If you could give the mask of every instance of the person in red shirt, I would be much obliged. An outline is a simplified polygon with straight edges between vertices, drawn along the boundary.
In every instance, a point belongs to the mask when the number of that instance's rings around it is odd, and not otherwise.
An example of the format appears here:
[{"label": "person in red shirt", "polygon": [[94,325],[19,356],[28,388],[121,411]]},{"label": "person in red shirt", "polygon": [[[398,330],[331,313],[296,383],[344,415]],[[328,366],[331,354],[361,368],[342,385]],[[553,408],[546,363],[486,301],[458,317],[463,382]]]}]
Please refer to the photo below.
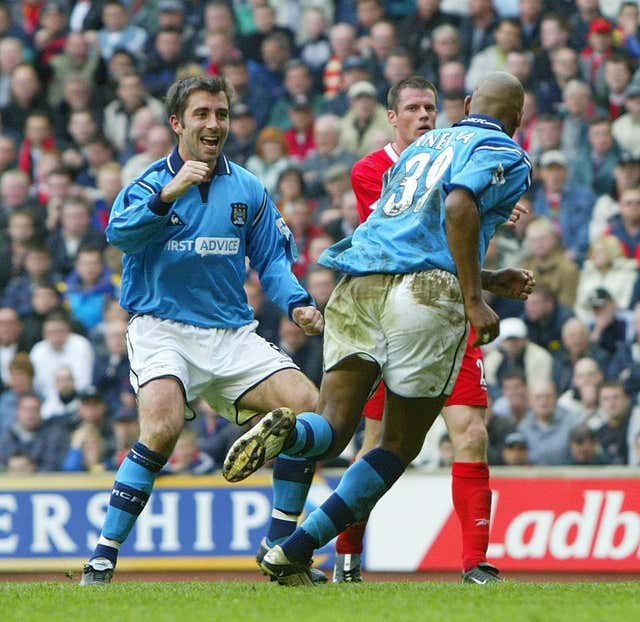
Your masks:
[{"label": "person in red shirt", "polygon": [[[487,388],[484,376],[482,350],[473,346],[476,336],[471,328],[461,369],[453,391],[442,413],[454,447],[454,462],[452,466],[452,490],[453,504],[462,528],[462,546],[463,582],[482,584],[499,581],[498,569],[487,562],[486,553],[488,544],[491,503],[487,457],[487,435],[485,423],[485,412],[487,405]],[[351,178],[361,222],[365,221],[374,210],[381,194],[386,173],[397,161],[401,153],[416,139],[434,128],[437,114],[437,92],[434,86],[423,77],[413,76],[391,88],[387,98],[388,118],[395,131],[394,141],[358,161],[352,169]],[[366,524],[365,520],[351,526],[339,535],[336,544],[336,558],[333,582],[361,582],[360,558]],[[385,401],[385,388],[382,382],[364,407],[365,425],[363,445],[358,455],[362,455],[379,445]],[[510,294],[505,288],[506,275],[511,269],[496,272],[482,271],[483,287],[501,295]],[[521,209],[516,207],[511,217],[511,223],[518,219]],[[533,287],[533,276],[529,274],[530,283]]]}]

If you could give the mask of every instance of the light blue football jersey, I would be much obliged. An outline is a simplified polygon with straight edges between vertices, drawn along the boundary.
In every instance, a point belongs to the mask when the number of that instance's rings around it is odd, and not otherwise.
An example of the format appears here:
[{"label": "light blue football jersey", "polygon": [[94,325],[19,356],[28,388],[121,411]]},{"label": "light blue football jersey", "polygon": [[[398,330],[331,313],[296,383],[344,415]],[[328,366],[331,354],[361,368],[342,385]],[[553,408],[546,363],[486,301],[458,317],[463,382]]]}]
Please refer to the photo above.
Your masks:
[{"label": "light blue football jersey", "polygon": [[486,115],[472,115],[451,128],[428,132],[406,149],[389,173],[381,196],[373,213],[350,237],[330,247],[320,256],[319,264],[354,275],[381,273],[402,274],[438,268],[455,273],[455,264],[449,247],[445,223],[445,200],[448,193],[457,186],[468,189],[475,198],[481,217],[481,228],[479,244],[481,266],[489,243],[497,227],[508,219],[516,202],[530,186],[532,167],[526,153],[507,135],[499,121]]},{"label": "light blue football jersey", "polygon": [[261,182],[250,172],[221,156],[210,182],[192,187],[172,204],[161,203],[160,196],[161,189],[170,182],[183,164],[176,148],[169,156],[155,163],[120,192],[114,203],[106,233],[109,242],[124,251],[121,297],[121,306],[132,313],[147,314],[207,328],[236,328],[254,321],[254,311],[248,304],[244,288],[247,258],[258,273],[265,293],[289,315],[295,307],[313,304],[313,299],[298,282],[291,269],[296,253],[293,236]]}]

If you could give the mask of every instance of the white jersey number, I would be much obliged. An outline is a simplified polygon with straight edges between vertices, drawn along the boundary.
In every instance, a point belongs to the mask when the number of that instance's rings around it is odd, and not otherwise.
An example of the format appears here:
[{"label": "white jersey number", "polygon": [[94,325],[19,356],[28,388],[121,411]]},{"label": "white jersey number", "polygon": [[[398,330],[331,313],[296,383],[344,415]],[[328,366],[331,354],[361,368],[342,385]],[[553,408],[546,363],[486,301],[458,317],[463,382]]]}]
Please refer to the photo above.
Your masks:
[{"label": "white jersey number", "polygon": [[415,212],[421,210],[430,198],[432,192],[442,177],[452,161],[454,153],[453,147],[449,146],[431,162],[431,153],[419,153],[409,158],[405,163],[405,175],[400,181],[395,190],[383,205],[383,210],[389,217],[398,216],[413,206]]}]

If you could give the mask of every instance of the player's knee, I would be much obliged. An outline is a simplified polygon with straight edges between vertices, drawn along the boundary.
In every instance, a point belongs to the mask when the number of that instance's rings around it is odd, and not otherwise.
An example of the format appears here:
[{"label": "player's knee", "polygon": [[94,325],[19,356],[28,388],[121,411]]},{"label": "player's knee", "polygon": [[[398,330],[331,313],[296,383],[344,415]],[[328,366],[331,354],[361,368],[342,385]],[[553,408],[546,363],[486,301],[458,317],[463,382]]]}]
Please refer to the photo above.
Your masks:
[{"label": "player's knee", "polygon": [[452,439],[456,453],[464,452],[466,453],[477,454],[479,461],[486,451],[488,443],[488,435],[485,425],[480,421],[471,421],[462,434],[456,435]]}]

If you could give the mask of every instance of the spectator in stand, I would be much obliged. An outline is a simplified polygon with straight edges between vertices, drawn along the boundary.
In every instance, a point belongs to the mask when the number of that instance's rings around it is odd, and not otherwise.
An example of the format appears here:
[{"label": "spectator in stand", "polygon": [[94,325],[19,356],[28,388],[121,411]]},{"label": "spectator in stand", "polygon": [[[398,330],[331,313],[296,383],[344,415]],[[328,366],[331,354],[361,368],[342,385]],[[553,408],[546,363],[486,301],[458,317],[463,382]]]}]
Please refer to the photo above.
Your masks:
[{"label": "spectator in stand", "polygon": [[105,244],[104,234],[91,227],[91,210],[87,202],[79,197],[69,197],[62,208],[60,223],[60,228],[49,237],[49,244],[53,260],[53,269],[64,277],[68,276],[73,269],[79,249],[83,246],[94,246],[102,249]]},{"label": "spectator in stand", "polygon": [[421,59],[433,46],[434,31],[441,25],[446,24],[457,26],[459,22],[459,16],[440,11],[441,0],[417,0],[416,5],[416,11],[406,16],[400,23],[398,27],[398,41],[405,45],[416,59]]},{"label": "spectator in stand", "polygon": [[520,23],[514,19],[501,18],[493,34],[496,43],[476,53],[471,59],[465,80],[465,87],[468,92],[472,92],[483,78],[491,72],[506,70],[506,59],[509,52],[520,49],[522,44],[522,32]]},{"label": "spectator in stand", "polygon": [[501,457],[503,466],[513,466],[515,467],[530,466],[529,449],[526,436],[522,432],[514,431],[506,436]]},{"label": "spectator in stand", "polygon": [[69,367],[61,366],[55,371],[55,392],[51,395],[43,402],[41,410],[42,418],[46,420],[53,417],[60,417],[66,415],[70,415],[76,412],[79,403],[73,373]]},{"label": "spectator in stand", "polygon": [[26,251],[24,259],[24,273],[12,278],[4,291],[3,306],[14,308],[21,317],[29,314],[33,309],[32,302],[33,292],[38,285],[57,283],[60,279],[51,269],[51,252],[40,242],[32,242],[26,246]]},{"label": "spectator in stand", "polygon": [[604,92],[597,94],[597,105],[607,112],[610,119],[613,122],[623,114],[627,89],[631,81],[632,73],[627,58],[619,54],[614,54],[607,58],[604,63],[603,78],[605,86]]},{"label": "spectator in stand", "polygon": [[614,137],[619,146],[625,151],[630,152],[635,158],[640,158],[640,74],[636,74],[626,90],[624,103],[625,113],[618,117],[615,121],[612,128]]},{"label": "spectator in stand", "polygon": [[130,24],[130,18],[126,4],[119,0],[106,0],[103,5],[101,16],[102,26],[97,35],[97,43],[99,52],[104,61],[108,61],[117,49],[124,49],[137,57],[141,57],[144,52],[147,40],[147,34],[144,29]]},{"label": "spectator in stand", "polygon": [[[459,32],[454,26],[449,23],[444,23],[434,29],[432,33],[431,49],[420,56],[420,62],[418,73],[422,75],[435,84],[437,84],[438,80],[440,66],[449,61],[461,59],[461,42]],[[405,42],[400,40],[401,44]]]},{"label": "spectator in stand", "polygon": [[281,213],[285,213],[291,203],[299,199],[304,199],[307,195],[305,187],[303,175],[301,169],[295,166],[291,166],[285,170],[279,175],[274,198],[276,205]]},{"label": "spectator in stand", "polygon": [[63,52],[52,57],[49,63],[52,75],[47,91],[49,104],[53,109],[63,102],[63,94],[68,80],[72,77],[84,80],[91,84],[95,81],[99,67],[99,56],[91,48],[83,32],[70,32],[66,38]]},{"label": "spectator in stand", "polygon": [[625,1],[620,4],[617,21],[618,33],[622,38],[620,47],[633,58],[637,60],[640,56],[640,26],[639,13],[640,9],[636,1]]},{"label": "spectator in stand", "polygon": [[581,269],[576,299],[575,312],[583,321],[588,322],[593,321],[593,314],[590,303],[590,297],[597,288],[605,287],[615,301],[618,308],[624,310],[629,309],[634,288],[638,274],[638,266],[635,259],[626,258],[621,242],[615,237],[611,235],[604,235],[591,242],[588,258]]},{"label": "spectator in stand", "polygon": [[127,323],[120,320],[105,322],[104,333],[105,352],[97,354],[93,370],[93,384],[107,404],[109,412],[115,413],[121,406],[121,393],[129,389],[129,364],[126,347],[126,337]]},{"label": "spectator in stand", "polygon": [[98,123],[91,110],[85,108],[81,109],[75,109],[70,112],[68,123],[66,127],[66,135],[63,144],[66,150],[76,150],[77,153],[81,154],[83,149],[98,135],[99,131]]},{"label": "spectator in stand", "polygon": [[95,387],[89,386],[78,392],[78,405],[76,413],[68,415],[68,424],[72,429],[67,450],[62,467],[62,471],[81,471],[100,472],[114,467],[110,460],[115,452],[115,441],[106,403]]},{"label": "spectator in stand", "polygon": [[114,163],[119,166],[115,161],[115,151],[107,139],[103,135],[98,134],[88,142],[83,150],[84,161],[82,169],[78,171],[75,180],[75,184],[80,188],[79,193],[92,200],[101,195],[102,191],[96,187],[98,183],[98,174],[100,169],[109,163]]},{"label": "spectator in stand", "polygon": [[553,367],[553,378],[559,391],[563,392],[570,388],[572,380],[574,367],[578,360],[585,358],[593,358],[602,370],[608,369],[610,354],[596,344],[590,342],[590,331],[586,324],[576,318],[571,318],[565,322],[562,331],[562,349],[555,353]]},{"label": "spectator in stand", "polygon": [[25,349],[22,337],[23,325],[18,315],[14,309],[7,307],[2,307],[0,310],[0,390],[8,385],[9,377],[9,367],[11,362],[17,353]]},{"label": "spectator in stand", "polygon": [[611,57],[614,52],[613,41],[613,25],[606,19],[602,17],[597,17],[590,23],[588,34],[588,46],[583,49],[580,58],[581,72],[584,77],[591,85],[597,95],[604,95],[606,92],[606,84],[604,78],[604,68],[606,60]]},{"label": "spectator in stand", "polygon": [[522,31],[522,44],[524,49],[529,50],[534,50],[540,48],[541,25],[543,6],[543,0],[519,0],[519,20]]},{"label": "spectator in stand", "polygon": [[47,316],[43,328],[43,340],[34,345],[30,353],[31,358],[35,371],[35,388],[46,399],[55,395],[56,391],[55,382],[55,372],[61,366],[68,366],[72,370],[77,390],[81,391],[90,385],[94,359],[94,353],[91,344],[85,337],[72,332],[70,321],[66,313],[59,311],[54,311]]},{"label": "spectator in stand", "polygon": [[640,187],[636,186],[622,190],[619,203],[620,214],[614,217],[606,231],[607,234],[616,237],[621,243],[626,257],[633,258],[636,262],[640,263]]},{"label": "spectator in stand", "polygon": [[342,70],[339,89],[331,98],[325,98],[325,103],[324,107],[327,113],[331,113],[340,117],[344,116],[349,110],[349,104],[348,91],[352,84],[361,81],[367,81],[371,82],[372,77],[369,65],[365,59],[359,56],[351,56],[344,59],[342,66]]},{"label": "spectator in stand", "polygon": [[485,354],[484,361],[486,380],[490,387],[497,387],[507,370],[518,369],[524,373],[529,387],[534,379],[541,380],[550,380],[552,376],[553,359],[545,349],[531,342],[528,338],[526,324],[519,318],[507,318],[500,321],[500,335],[496,342],[496,347]]},{"label": "spectator in stand", "polygon": [[225,144],[225,152],[231,160],[243,166],[245,165],[247,160],[255,153],[257,123],[254,114],[248,105],[240,101],[232,104],[230,111],[230,130],[228,138]]},{"label": "spectator in stand", "polygon": [[633,310],[633,335],[632,339],[628,339],[624,342],[619,343],[609,365],[607,372],[607,378],[618,380],[624,383],[625,389],[632,399],[635,404],[638,400],[638,395],[640,392],[640,304],[636,304]]},{"label": "spectator in stand", "polygon": [[314,79],[315,86],[320,90],[322,85],[322,70],[331,57],[331,47],[327,33],[328,27],[326,13],[324,8],[319,6],[307,6],[303,8],[302,23],[302,31],[305,33],[303,41],[298,41],[301,43],[299,56],[302,61],[309,67]]},{"label": "spectator in stand", "polygon": [[341,208],[339,217],[324,224],[325,229],[334,242],[339,241],[347,237],[352,235],[355,230],[361,223],[358,213],[356,196],[351,188],[341,195],[340,204]]},{"label": "spectator in stand", "polygon": [[8,219],[11,213],[18,210],[30,212],[35,215],[40,224],[45,223],[44,211],[42,207],[35,198],[30,197],[30,181],[29,177],[25,172],[18,169],[11,169],[4,172],[0,180],[0,230],[4,230],[8,224]]},{"label": "spectator in stand", "polygon": [[60,470],[65,454],[68,441],[68,432],[66,424],[63,420],[55,418],[45,421],[41,418],[41,401],[37,394],[28,393],[21,396],[18,400],[16,421],[0,440],[0,465],[6,466],[9,456],[22,452],[28,454],[37,467],[37,471],[48,472]]},{"label": "spectator in stand", "polygon": [[8,457],[6,468],[6,473],[9,475],[20,477],[32,475],[37,472],[37,466],[29,453],[25,451],[17,450]]},{"label": "spectator in stand", "polygon": [[323,194],[323,173],[335,166],[341,166],[349,170],[356,160],[354,155],[344,150],[339,144],[340,134],[340,119],[334,115],[322,115],[314,121],[314,139],[316,148],[315,152],[310,154],[302,164],[304,179],[309,196],[316,197]]},{"label": "spectator in stand", "polygon": [[23,42],[19,39],[15,37],[4,37],[0,39],[0,110],[9,105],[11,98],[11,77],[14,69],[25,61],[25,48]]},{"label": "spectator in stand", "polygon": [[564,19],[557,13],[547,13],[540,19],[540,49],[535,53],[533,74],[540,80],[547,80],[552,76],[551,65],[551,56],[556,50],[567,47],[569,36],[568,26]]},{"label": "spectator in stand", "polygon": [[465,91],[465,76],[466,70],[464,64],[459,61],[448,61],[440,66],[437,85],[439,90],[443,92],[452,91]]},{"label": "spectator in stand", "polygon": [[27,173],[31,178],[38,177],[38,166],[44,153],[56,150],[56,143],[51,123],[48,114],[43,111],[34,111],[28,115],[25,124],[25,135],[19,150],[18,159],[19,168]]},{"label": "spectator in stand", "polygon": [[589,123],[588,136],[588,145],[579,152],[576,160],[570,164],[570,176],[572,183],[590,188],[596,196],[611,193],[614,187],[614,176],[613,172],[619,159],[620,153],[619,149],[613,138],[611,121],[608,116],[597,116]]},{"label": "spectator in stand", "polygon": [[588,300],[588,305],[592,308],[593,318],[591,325],[591,329],[590,340],[612,356],[619,344],[625,342],[628,328],[626,321],[618,311],[616,303],[612,296],[606,288],[602,287],[598,287],[593,291]]},{"label": "spectator in stand", "polygon": [[246,163],[247,169],[256,175],[264,184],[269,193],[274,194],[278,178],[282,171],[290,166],[291,162],[288,156],[288,146],[286,141],[284,132],[277,128],[267,126],[259,133],[256,144],[256,153],[248,159]]},{"label": "spectator in stand", "polygon": [[292,160],[302,163],[315,149],[313,126],[314,122],[314,110],[312,102],[306,95],[299,95],[294,98],[289,109],[290,128],[285,133],[285,139],[287,143],[289,156]]},{"label": "spectator in stand", "polygon": [[324,67],[323,74],[323,83],[324,95],[326,99],[330,99],[337,95],[342,87],[342,70],[343,64],[347,58],[359,55],[356,43],[356,29],[352,24],[346,23],[336,23],[331,28],[329,32],[329,40],[331,48],[331,57]]},{"label": "spectator in stand", "polygon": [[19,210],[10,214],[5,240],[0,240],[0,287],[4,288],[8,282],[24,273],[26,255],[29,245],[35,241],[37,230],[34,216],[29,211]]},{"label": "spectator in stand", "polygon": [[350,109],[346,116],[342,119],[340,143],[343,149],[361,157],[392,140],[391,128],[388,122],[385,108],[378,102],[376,89],[372,83],[363,81],[354,83],[348,90],[348,95],[350,103]]},{"label": "spectator in stand", "polygon": [[473,56],[474,56],[494,43],[493,33],[497,25],[497,17],[492,0],[470,0],[469,5],[469,15],[463,18],[460,25],[460,30],[462,42],[462,52],[465,64],[468,64]]},{"label": "spectator in stand", "polygon": [[[531,138],[531,142],[529,152],[533,161],[538,165],[541,155],[548,151],[556,151],[561,149],[562,129],[563,122],[561,116],[550,114],[538,114],[534,134]],[[534,177],[537,181],[540,177],[538,167],[534,171]]]},{"label": "spectator in stand", "polygon": [[82,325],[86,331],[90,331],[103,321],[103,314],[107,301],[116,298],[116,289],[111,271],[104,263],[102,247],[85,245],[80,247],[75,260],[75,270],[66,278],[64,290],[64,300],[73,315]]},{"label": "spectator in stand", "polygon": [[524,303],[524,314],[523,319],[527,327],[528,336],[531,341],[553,353],[561,349],[561,338],[562,326],[573,314],[571,309],[559,303],[556,294],[548,285],[537,285],[535,289]]},{"label": "spectator in stand", "polygon": [[292,128],[292,120],[289,113],[293,107],[303,101],[316,113],[321,112],[323,104],[322,97],[313,92],[313,80],[310,70],[304,63],[297,59],[293,59],[286,64],[284,72],[284,82],[285,94],[275,101],[271,109],[269,119],[269,125],[285,130]]},{"label": "spectator in stand", "polygon": [[131,123],[124,150],[119,155],[118,160],[124,164],[133,156],[145,151],[147,147],[148,137],[149,132],[153,126],[161,123],[153,109],[147,106],[143,106],[135,111],[131,119]]},{"label": "spectator in stand", "polygon": [[529,397],[531,408],[530,412],[524,420],[518,425],[518,432],[522,433],[526,440],[529,448],[529,455],[531,463],[536,466],[549,465],[564,465],[570,463],[569,443],[570,432],[578,422],[575,417],[558,406],[556,388],[553,382],[547,380],[537,379],[530,384]]},{"label": "spectator in stand", "polygon": [[604,380],[604,375],[597,362],[591,358],[582,358],[577,361],[573,369],[572,385],[559,397],[558,405],[576,417],[582,424],[586,424],[592,429],[596,429],[601,426],[602,422],[598,412],[598,400],[599,390]]},{"label": "spectator in stand", "polygon": [[242,53],[243,58],[260,63],[267,63],[267,59],[265,56],[264,42],[274,35],[278,35],[278,37],[291,52],[294,48],[294,42],[295,38],[292,31],[288,28],[283,26],[279,26],[276,22],[276,13],[274,8],[267,2],[256,3],[253,9],[253,20],[255,28],[251,33],[240,36],[239,41],[239,48]]},{"label": "spectator in stand", "polygon": [[25,346],[25,350],[29,351],[35,344],[43,339],[43,327],[46,317],[52,312],[58,310],[62,310],[62,298],[56,286],[52,282],[51,284],[43,283],[34,286],[30,303],[31,305],[31,311],[23,317],[23,335]]},{"label": "spectator in stand", "polygon": [[178,438],[173,452],[163,470],[163,474],[182,474],[203,475],[212,473],[217,469],[212,457],[200,449],[197,432],[191,428],[185,427]]},{"label": "spectator in stand", "polygon": [[[46,206],[46,219],[45,223],[48,237],[59,228],[61,224],[63,205],[69,200],[73,200],[77,191],[73,184],[73,175],[72,170],[61,165],[50,169],[44,178],[40,192],[40,199]],[[52,242],[50,236],[48,242]]]},{"label": "spectator in stand", "polygon": [[117,95],[117,89],[120,79],[125,75],[138,72],[138,60],[134,55],[124,48],[117,48],[113,53],[112,57],[107,61],[107,75],[104,86],[102,98],[104,102],[111,102]]},{"label": "spectator in stand", "polygon": [[501,395],[496,399],[491,408],[494,418],[507,420],[513,428],[523,421],[529,410],[527,380],[524,372],[515,367],[505,371],[502,375],[500,383],[500,391]]},{"label": "spectator in stand", "polygon": [[462,120],[466,115],[464,109],[464,105],[465,95],[464,91],[458,90],[456,91],[446,91],[441,93],[440,98],[442,109],[438,114],[436,121],[436,129],[450,127]]},{"label": "spectator in stand", "polygon": [[[79,128],[72,134],[72,119],[75,113],[86,112],[90,118],[93,126],[92,132],[84,131],[85,134],[98,134],[98,125],[102,119],[102,110],[91,82],[82,76],[71,75],[65,82],[63,87],[62,100],[57,106],[52,109],[52,117],[55,129],[57,144],[64,148],[72,148],[87,142],[87,138],[81,141],[77,140],[76,134],[81,133],[83,128]],[[89,121],[85,121],[85,125],[89,125]]]},{"label": "spectator in stand", "polygon": [[23,63],[13,69],[10,86],[11,96],[9,103],[4,107],[0,109],[0,115],[4,126],[9,127],[21,138],[24,133],[26,119],[33,110],[46,110],[46,101],[43,95],[42,85],[34,66]]},{"label": "spectator in stand", "polygon": [[213,459],[216,470],[222,468],[227,453],[234,441],[246,430],[246,426],[241,427],[230,422],[215,411],[203,400],[199,400],[195,406],[198,416],[194,425],[198,433],[198,440],[199,448]]},{"label": "spectator in stand", "polygon": [[487,449],[488,463],[491,465],[500,465],[504,464],[502,453],[507,436],[515,431],[515,426],[504,417],[495,416],[491,406],[491,399],[489,402],[486,412],[485,420],[488,438],[488,445]]},{"label": "spectator in stand", "polygon": [[240,52],[235,48],[233,34],[227,30],[215,29],[217,30],[207,31],[205,35],[206,54],[202,64],[205,73],[211,75],[221,75],[223,66],[227,63],[240,58]]},{"label": "spectator in stand", "polygon": [[269,114],[274,98],[272,94],[263,86],[251,80],[246,63],[240,59],[235,59],[227,62],[222,68],[222,74],[229,83],[233,86],[234,96],[232,104],[242,103],[248,106],[251,113],[254,117],[259,129],[265,126],[268,120]]},{"label": "spectator in stand", "polygon": [[597,115],[598,111],[593,99],[592,90],[588,83],[575,79],[568,81],[563,89],[562,109],[563,121],[562,152],[571,160],[575,159],[581,151],[588,148],[588,138],[589,122]]},{"label": "spectator in stand", "polygon": [[629,431],[631,419],[638,420],[638,414],[632,412],[632,407],[630,399],[622,383],[618,381],[607,381],[601,387],[599,396],[600,414],[605,423],[595,433],[602,448],[604,459],[607,464],[618,465],[624,465],[628,464],[629,448]]},{"label": "spectator in stand", "polygon": [[[129,158],[123,167],[121,173],[121,186],[126,185],[141,174],[145,169],[153,163],[168,155],[173,146],[173,142],[172,133],[165,124],[155,123],[148,131],[146,138],[144,151]],[[114,196],[110,201],[113,202]]]},{"label": "spectator in stand", "polygon": [[582,51],[585,45],[588,40],[589,30],[593,21],[597,18],[601,17],[599,6],[599,0],[575,0],[577,12],[573,13],[569,19],[569,23],[571,35],[571,46],[578,51]]},{"label": "spectator in stand", "polygon": [[292,268],[294,274],[301,280],[305,275],[310,263],[309,254],[309,246],[312,239],[326,232],[322,228],[313,223],[311,205],[303,196],[291,202],[283,215],[292,233],[298,249],[298,256]]},{"label": "spectator in stand", "polygon": [[49,69],[49,65],[52,59],[63,52],[68,31],[68,25],[67,8],[64,2],[46,1],[39,14],[39,27],[35,32],[33,38],[33,46],[36,53],[36,62],[45,69]]},{"label": "spectator in stand", "polygon": [[244,287],[247,297],[249,305],[253,308],[256,321],[258,321],[257,333],[266,340],[271,343],[277,343],[279,339],[279,325],[282,313],[277,305],[265,296],[261,286],[257,278],[249,278],[245,283]]},{"label": "spectator in stand", "polygon": [[322,377],[322,346],[320,342],[305,335],[301,328],[287,317],[282,317],[280,323],[279,331],[280,337],[278,344],[279,349],[287,354],[318,387]]},{"label": "spectator in stand", "polygon": [[133,115],[137,110],[145,106],[151,108],[159,122],[164,118],[164,105],[158,100],[146,93],[142,79],[139,74],[133,73],[122,76],[118,81],[117,98],[107,105],[104,111],[104,125],[105,135],[119,152],[123,152],[127,145],[127,136]]},{"label": "spectator in stand", "polygon": [[331,269],[315,264],[310,267],[306,277],[306,283],[307,289],[316,302],[318,308],[323,311],[337,283],[336,275]]},{"label": "spectator in stand", "polygon": [[589,240],[588,235],[588,226],[596,197],[590,189],[577,185],[570,180],[568,170],[568,159],[562,151],[550,151],[542,154],[540,161],[540,175],[541,181],[533,195],[533,208],[535,213],[552,221],[561,233],[563,244],[566,248],[568,257],[581,264],[587,253]]},{"label": "spectator in stand", "polygon": [[6,172],[17,165],[17,143],[11,136],[4,134],[0,134],[0,178]]},{"label": "spectator in stand", "polygon": [[534,64],[534,56],[530,51],[524,50],[511,50],[506,57],[506,71],[517,77],[525,88],[525,92],[530,94],[533,98],[533,104],[536,104],[533,90],[535,83],[533,71]]},{"label": "spectator in stand", "polygon": [[186,51],[182,31],[174,27],[162,27],[155,35],[152,50],[147,53],[146,66],[142,76],[147,91],[152,97],[162,98],[171,84],[175,81],[178,69],[191,60],[190,54]]},{"label": "spectator in stand", "polygon": [[[4,437],[5,433],[14,425],[17,417],[17,408],[20,397],[24,395],[33,393],[34,368],[26,352],[17,352],[9,364],[8,369],[8,376],[4,378],[4,389],[0,394],[0,439]],[[2,310],[0,310],[0,319],[2,315]]]},{"label": "spectator in stand", "polygon": [[399,44],[396,34],[396,26],[389,20],[383,19],[372,25],[369,37],[361,37],[359,40],[359,46],[361,50],[361,54],[365,57],[370,68],[371,78],[379,93],[385,94],[389,87],[384,78],[384,69],[387,63],[389,55],[394,48]]},{"label": "spectator in stand", "polygon": [[548,78],[540,80],[537,85],[536,95],[539,108],[542,113],[553,114],[561,113],[564,109],[563,94],[568,82],[580,78],[579,60],[578,53],[570,47],[559,47],[551,52],[551,73]]},{"label": "spectator in stand", "polygon": [[320,198],[317,209],[314,214],[314,221],[323,226],[341,217],[342,213],[342,200],[345,193],[351,188],[350,173],[350,168],[340,164],[332,166],[324,171],[323,176],[323,182],[324,196]]},{"label": "spectator in stand", "polygon": [[383,75],[387,88],[384,93],[382,99],[384,99],[384,95],[389,89],[405,79],[416,73],[414,60],[409,52],[403,47],[396,47],[389,52],[386,63],[383,70]]},{"label": "spectator in stand", "polygon": [[247,64],[251,81],[255,83],[268,93],[271,99],[276,99],[285,94],[284,79],[284,71],[287,64],[293,57],[290,39],[284,33],[276,32],[267,36],[261,45],[263,62],[259,63],[251,60]]},{"label": "spectator in stand", "polygon": [[[119,468],[122,462],[132,448],[139,436],[139,426],[135,400],[135,395],[131,392],[122,393],[121,405],[112,417],[112,426],[114,434],[115,448],[114,454],[109,460],[113,465],[114,468]],[[130,398],[131,404],[123,403]],[[129,396],[127,399],[125,395]]]},{"label": "spectator in stand", "polygon": [[569,464],[573,466],[599,466],[605,464],[604,458],[595,432],[588,425],[579,425],[570,432],[570,460]]},{"label": "spectator in stand", "polygon": [[574,307],[579,275],[578,269],[574,262],[567,258],[565,250],[559,240],[557,232],[551,221],[545,218],[537,218],[528,225],[525,235],[525,246],[529,256],[523,263],[523,267],[533,272],[538,286],[545,284],[556,294],[559,303],[570,308]]}]

